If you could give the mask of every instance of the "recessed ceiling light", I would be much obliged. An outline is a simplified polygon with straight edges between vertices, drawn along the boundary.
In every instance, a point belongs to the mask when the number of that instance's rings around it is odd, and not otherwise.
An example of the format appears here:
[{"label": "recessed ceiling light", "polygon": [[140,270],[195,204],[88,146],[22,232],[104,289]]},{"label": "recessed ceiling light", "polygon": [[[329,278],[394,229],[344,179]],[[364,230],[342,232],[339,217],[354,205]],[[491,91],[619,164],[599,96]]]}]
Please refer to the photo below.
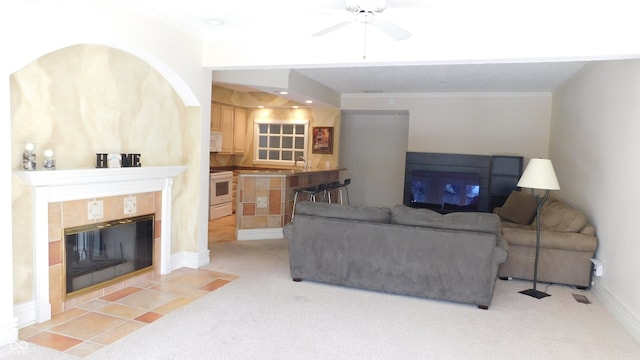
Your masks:
[{"label": "recessed ceiling light", "polygon": [[286,91],[280,91],[279,94],[283,95],[287,95],[289,93]]},{"label": "recessed ceiling light", "polygon": [[224,20],[216,18],[204,18],[203,20],[206,24],[214,26],[219,26],[224,24]]},{"label": "recessed ceiling light", "polygon": [[293,106],[292,107],[292,108],[297,109],[300,107],[296,105],[295,105]]},{"label": "recessed ceiling light", "polygon": [[312,100],[306,100],[305,103],[310,104],[314,103],[313,102]]}]

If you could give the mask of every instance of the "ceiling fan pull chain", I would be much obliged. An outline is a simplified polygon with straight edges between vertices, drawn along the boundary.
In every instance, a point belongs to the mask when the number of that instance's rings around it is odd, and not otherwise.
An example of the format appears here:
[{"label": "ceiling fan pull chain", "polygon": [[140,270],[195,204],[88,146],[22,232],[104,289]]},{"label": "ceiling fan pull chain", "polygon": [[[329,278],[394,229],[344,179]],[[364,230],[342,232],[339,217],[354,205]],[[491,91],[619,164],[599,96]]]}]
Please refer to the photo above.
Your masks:
[{"label": "ceiling fan pull chain", "polygon": [[364,25],[364,35],[363,52],[363,59],[366,59],[366,54],[367,36],[367,22],[365,22]]}]

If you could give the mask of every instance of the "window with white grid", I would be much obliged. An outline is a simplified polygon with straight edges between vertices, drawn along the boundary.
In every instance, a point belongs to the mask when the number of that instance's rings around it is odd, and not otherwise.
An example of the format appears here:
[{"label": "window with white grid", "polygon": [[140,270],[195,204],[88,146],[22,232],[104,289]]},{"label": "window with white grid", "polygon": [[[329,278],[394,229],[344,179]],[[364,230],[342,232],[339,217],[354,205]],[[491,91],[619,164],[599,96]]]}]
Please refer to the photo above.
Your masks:
[{"label": "window with white grid", "polygon": [[255,122],[254,139],[254,163],[258,163],[287,166],[295,164],[295,159],[305,158],[307,141],[308,125],[308,120],[258,120]]}]

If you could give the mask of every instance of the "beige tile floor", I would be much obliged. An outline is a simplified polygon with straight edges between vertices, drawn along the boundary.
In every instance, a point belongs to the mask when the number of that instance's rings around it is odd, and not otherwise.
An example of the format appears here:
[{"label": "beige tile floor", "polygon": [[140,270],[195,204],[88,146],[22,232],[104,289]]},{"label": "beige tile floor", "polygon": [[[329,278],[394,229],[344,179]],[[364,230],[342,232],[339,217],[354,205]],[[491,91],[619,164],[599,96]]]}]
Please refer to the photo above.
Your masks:
[{"label": "beige tile floor", "polygon": [[[198,270],[183,268],[174,271],[157,279],[151,278],[132,281],[129,286],[108,295],[87,302],[53,316],[51,320],[19,329],[19,339],[80,357],[86,356],[104,347],[202,296],[223,286],[236,278],[236,276],[207,270]],[[209,222],[209,243],[224,241],[235,241],[235,214]]]}]

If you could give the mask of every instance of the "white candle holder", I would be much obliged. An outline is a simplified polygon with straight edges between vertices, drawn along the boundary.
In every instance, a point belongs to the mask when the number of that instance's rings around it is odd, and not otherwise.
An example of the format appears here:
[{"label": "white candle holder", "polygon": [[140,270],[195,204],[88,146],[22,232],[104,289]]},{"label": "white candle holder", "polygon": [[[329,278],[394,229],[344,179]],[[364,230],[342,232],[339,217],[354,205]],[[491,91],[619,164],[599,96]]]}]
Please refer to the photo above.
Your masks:
[{"label": "white candle holder", "polygon": [[56,166],[56,164],[53,150],[49,149],[48,149],[44,151],[43,169],[48,170],[55,170]]}]

